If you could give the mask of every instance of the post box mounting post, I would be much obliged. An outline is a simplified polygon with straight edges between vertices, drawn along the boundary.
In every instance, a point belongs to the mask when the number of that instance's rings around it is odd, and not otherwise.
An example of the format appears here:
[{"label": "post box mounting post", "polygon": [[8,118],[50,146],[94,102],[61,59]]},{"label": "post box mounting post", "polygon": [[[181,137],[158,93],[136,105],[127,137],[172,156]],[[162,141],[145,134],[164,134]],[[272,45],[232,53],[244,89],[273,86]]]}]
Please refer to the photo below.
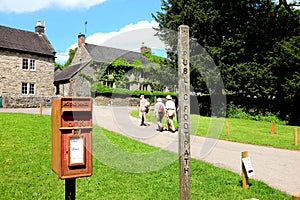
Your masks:
[{"label": "post box mounting post", "polygon": [[68,179],[65,179],[65,200],[75,200],[76,194],[76,178],[72,178]]}]

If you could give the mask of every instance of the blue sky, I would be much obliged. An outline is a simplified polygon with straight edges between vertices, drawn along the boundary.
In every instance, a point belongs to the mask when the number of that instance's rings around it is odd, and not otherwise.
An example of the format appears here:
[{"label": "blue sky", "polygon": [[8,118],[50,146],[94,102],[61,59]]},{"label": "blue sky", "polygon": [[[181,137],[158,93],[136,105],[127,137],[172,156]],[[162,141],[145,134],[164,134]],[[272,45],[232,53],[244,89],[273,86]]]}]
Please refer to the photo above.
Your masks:
[{"label": "blue sky", "polygon": [[151,14],[161,10],[161,0],[25,0],[0,0],[0,19],[1,25],[29,31],[33,31],[39,18],[46,27],[46,34],[55,49],[57,53],[57,61],[61,62],[67,58],[67,53],[69,48],[75,48],[77,43],[77,37],[79,33],[85,33],[85,21],[87,21],[87,42],[100,44],[104,40],[113,36],[123,31],[128,31],[141,28],[150,28],[157,25],[153,20]]}]

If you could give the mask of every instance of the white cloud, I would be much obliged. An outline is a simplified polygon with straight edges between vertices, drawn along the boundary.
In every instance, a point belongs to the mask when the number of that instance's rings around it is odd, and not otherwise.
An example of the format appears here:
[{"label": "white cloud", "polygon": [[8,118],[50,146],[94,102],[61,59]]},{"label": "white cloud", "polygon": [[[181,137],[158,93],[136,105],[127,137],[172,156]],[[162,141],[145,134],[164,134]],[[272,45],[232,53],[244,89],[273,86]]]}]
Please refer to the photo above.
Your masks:
[{"label": "white cloud", "polygon": [[[158,27],[157,22],[153,21],[150,22],[146,21],[141,21],[135,24],[129,24],[123,27],[118,31],[111,32],[105,33],[98,32],[91,35],[86,38],[86,43],[107,46],[122,49],[130,50],[135,51],[139,51],[140,45],[141,47],[142,42],[145,42],[145,45],[154,49],[164,49],[164,45],[158,38],[154,36],[155,32],[152,27]],[[57,54],[56,62],[61,63],[65,63],[68,58],[69,49],[75,49],[77,46],[77,42],[75,42],[64,52]],[[74,38],[78,38],[75,35]]]},{"label": "white cloud", "polygon": [[37,11],[42,9],[54,7],[66,10],[82,8],[89,8],[107,1],[108,0],[38,0],[40,1],[34,0],[0,0],[0,12],[11,13],[9,12],[18,13],[25,13]]}]

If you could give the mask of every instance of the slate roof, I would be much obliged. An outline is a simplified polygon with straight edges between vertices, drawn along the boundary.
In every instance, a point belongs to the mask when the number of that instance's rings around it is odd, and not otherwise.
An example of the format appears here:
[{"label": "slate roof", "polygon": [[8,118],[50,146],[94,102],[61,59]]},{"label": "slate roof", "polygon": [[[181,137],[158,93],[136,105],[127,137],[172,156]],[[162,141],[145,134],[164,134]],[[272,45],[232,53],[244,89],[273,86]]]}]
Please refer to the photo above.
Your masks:
[{"label": "slate roof", "polygon": [[[84,47],[85,47],[91,57],[91,60],[96,61],[102,62],[106,62],[110,63],[114,60],[119,58],[123,58],[127,62],[132,63],[133,60],[139,60],[143,63],[142,64],[146,66],[151,64],[146,57],[141,54],[140,53],[131,51],[125,50],[109,47],[90,44],[86,43]],[[71,78],[88,64],[90,61],[86,62],[83,62],[76,64],[71,65],[56,75],[55,74],[54,82],[68,82],[70,78]]]},{"label": "slate roof", "polygon": [[110,47],[95,45],[86,43],[85,46],[86,49],[90,55],[92,59],[92,60],[96,61],[105,62],[111,62],[116,59],[120,58],[124,58],[125,61],[132,64],[132,61],[135,60],[139,60],[141,61],[143,65],[147,65],[151,64],[146,57],[141,54],[140,53],[131,51],[114,48]]},{"label": "slate roof", "polygon": [[0,25],[0,49],[12,50],[16,51],[20,51],[37,54],[43,55],[50,56],[54,57],[56,52],[55,51],[45,34],[40,34],[33,32],[17,29],[4,26]]},{"label": "slate roof", "polygon": [[68,66],[67,68],[63,70],[55,76],[54,81],[54,82],[58,82],[69,81],[70,77],[71,78],[78,72],[87,65],[90,61],[86,62],[84,62]]}]

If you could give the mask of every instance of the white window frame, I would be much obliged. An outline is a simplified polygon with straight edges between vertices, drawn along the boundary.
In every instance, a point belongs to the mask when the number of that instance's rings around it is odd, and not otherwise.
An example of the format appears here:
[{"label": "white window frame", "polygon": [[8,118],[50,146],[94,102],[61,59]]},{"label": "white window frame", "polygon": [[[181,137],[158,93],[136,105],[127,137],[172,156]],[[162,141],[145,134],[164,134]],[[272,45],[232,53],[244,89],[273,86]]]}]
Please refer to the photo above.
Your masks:
[{"label": "white window frame", "polygon": [[25,70],[35,71],[36,69],[36,60],[32,59],[24,58],[22,60],[22,69]]},{"label": "white window frame", "polygon": [[35,95],[35,92],[36,84],[31,82],[27,83],[29,82],[22,82],[21,91],[23,96],[24,95]]},{"label": "white window frame", "polygon": [[28,70],[29,69],[28,60],[27,58],[23,58],[22,61],[22,69],[24,70]]},{"label": "white window frame", "polygon": [[36,70],[36,63],[34,59],[29,59],[29,70],[34,71]]}]

